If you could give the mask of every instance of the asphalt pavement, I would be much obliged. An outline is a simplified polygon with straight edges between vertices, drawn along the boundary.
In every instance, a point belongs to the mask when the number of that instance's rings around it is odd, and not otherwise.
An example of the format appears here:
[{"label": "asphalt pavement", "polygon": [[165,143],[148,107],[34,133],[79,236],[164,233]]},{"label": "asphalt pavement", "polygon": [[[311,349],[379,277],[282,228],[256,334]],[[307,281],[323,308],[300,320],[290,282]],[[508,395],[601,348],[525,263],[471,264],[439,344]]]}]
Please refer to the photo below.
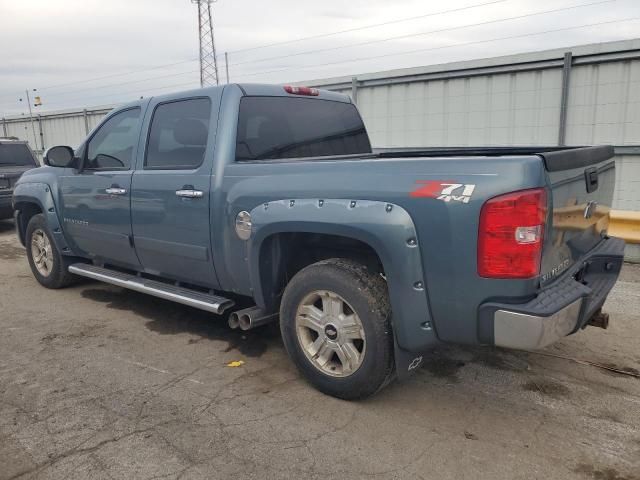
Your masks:
[{"label": "asphalt pavement", "polygon": [[[410,381],[395,383],[366,402],[346,402],[322,395],[304,381],[287,358],[276,328],[269,326],[249,332],[231,331],[222,317],[88,280],[58,292],[41,288],[33,278],[11,222],[0,222],[0,479],[393,479],[555,479],[640,480],[640,303],[640,266],[627,264],[604,309],[612,315],[608,331],[590,327],[537,354],[488,348],[445,347],[439,348]],[[238,367],[226,366],[233,361],[245,362]]]}]

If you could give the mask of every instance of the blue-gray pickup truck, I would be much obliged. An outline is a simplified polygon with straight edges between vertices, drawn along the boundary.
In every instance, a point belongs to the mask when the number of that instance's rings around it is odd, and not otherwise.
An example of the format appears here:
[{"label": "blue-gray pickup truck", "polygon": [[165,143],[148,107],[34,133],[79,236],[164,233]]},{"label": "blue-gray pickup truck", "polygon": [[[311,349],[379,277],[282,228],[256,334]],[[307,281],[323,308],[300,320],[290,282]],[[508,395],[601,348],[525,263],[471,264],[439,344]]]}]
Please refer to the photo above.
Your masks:
[{"label": "blue-gray pickup truck", "polygon": [[42,167],[25,173],[15,187],[16,226],[35,278],[46,288],[61,288],[80,275],[226,316],[230,328],[248,329],[278,321],[286,350],[303,375],[320,391],[345,399],[364,398],[429,361],[429,352],[441,342],[490,345],[519,349],[538,349],[590,325],[606,327],[609,317],[600,310],[622,267],[624,241],[607,236],[608,209],[613,197],[615,166],[612,147],[524,147],[438,148],[416,151],[374,152],[357,108],[346,95],[303,87],[236,84],[143,99],[112,111],[76,150],[61,145],[48,150]]}]

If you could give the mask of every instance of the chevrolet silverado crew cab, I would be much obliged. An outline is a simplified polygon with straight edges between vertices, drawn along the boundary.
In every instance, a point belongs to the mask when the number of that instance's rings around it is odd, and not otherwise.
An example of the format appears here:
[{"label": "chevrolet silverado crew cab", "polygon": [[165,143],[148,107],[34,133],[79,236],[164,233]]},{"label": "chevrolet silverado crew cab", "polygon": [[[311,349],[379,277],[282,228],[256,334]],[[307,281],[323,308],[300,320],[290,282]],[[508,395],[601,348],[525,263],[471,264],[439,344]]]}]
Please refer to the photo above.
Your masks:
[{"label": "chevrolet silverado crew cab", "polygon": [[75,151],[62,145],[47,150],[44,167],[26,172],[16,185],[13,198],[19,236],[26,248],[33,275],[46,288],[61,288],[80,275],[227,316],[231,328],[251,329],[269,322],[278,322],[287,352],[305,377],[322,392],[345,399],[363,398],[429,361],[429,351],[440,342],[492,345],[518,349],[538,349],[592,324],[604,326],[608,317],[600,310],[622,267],[624,241],[607,237],[608,206],[612,200],[615,176],[613,149],[607,146],[566,148],[440,148],[411,152],[374,153],[356,106],[345,95],[303,87],[239,84],[208,88],[140,100],[112,111]]},{"label": "chevrolet silverado crew cab", "polygon": [[20,141],[16,138],[8,137],[0,137],[0,220],[13,218],[12,198],[13,188],[18,179],[25,171],[37,167],[38,163],[33,153],[25,141]]}]

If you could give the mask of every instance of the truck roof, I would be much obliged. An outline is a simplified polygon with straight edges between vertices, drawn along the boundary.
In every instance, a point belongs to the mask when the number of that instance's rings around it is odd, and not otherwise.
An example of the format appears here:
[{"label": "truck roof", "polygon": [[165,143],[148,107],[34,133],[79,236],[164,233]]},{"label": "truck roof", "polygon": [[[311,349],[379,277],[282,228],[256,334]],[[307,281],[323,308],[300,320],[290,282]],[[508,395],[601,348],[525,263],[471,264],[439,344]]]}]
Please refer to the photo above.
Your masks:
[{"label": "truck roof", "polygon": [[[297,96],[287,93],[284,89],[284,85],[242,83],[244,84],[236,84],[246,95],[255,96],[284,96],[282,97]],[[304,98],[338,101],[346,103],[351,103],[351,98],[347,95],[327,90],[317,89],[319,93],[317,96],[308,96]]]},{"label": "truck roof", "polygon": [[[269,96],[296,97],[300,96],[287,93],[284,89],[284,84],[234,83],[230,84],[179,91],[161,95],[157,95],[149,98],[161,99],[165,97],[170,100],[177,96],[198,96],[228,87],[233,86],[240,88],[245,95],[250,96]],[[352,103],[351,99],[348,95],[321,89],[317,89],[320,94],[312,96],[305,96],[302,98],[336,101],[347,103]],[[121,105],[117,109],[136,106],[139,106],[148,99],[141,99]]]}]

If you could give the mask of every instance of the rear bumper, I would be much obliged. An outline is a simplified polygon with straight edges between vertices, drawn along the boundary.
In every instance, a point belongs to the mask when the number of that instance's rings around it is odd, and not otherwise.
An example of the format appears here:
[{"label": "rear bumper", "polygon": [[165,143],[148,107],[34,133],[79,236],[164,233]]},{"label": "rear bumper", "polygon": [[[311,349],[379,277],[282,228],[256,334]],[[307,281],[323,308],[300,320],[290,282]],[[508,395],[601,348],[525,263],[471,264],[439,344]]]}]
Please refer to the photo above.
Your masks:
[{"label": "rear bumper", "polygon": [[583,300],[581,298],[549,316],[545,317],[506,310],[497,310],[494,314],[494,344],[503,347],[517,349],[537,349],[542,348],[568,335],[574,330],[580,314]]},{"label": "rear bumper", "polygon": [[609,292],[617,280],[623,261],[624,243],[621,239],[607,238],[591,251],[588,256],[568,270],[564,275],[540,292],[534,299],[522,304],[498,303],[492,302],[483,304],[479,310],[479,334],[481,342],[514,349],[535,349],[542,348],[584,327],[592,316],[602,307]]}]

